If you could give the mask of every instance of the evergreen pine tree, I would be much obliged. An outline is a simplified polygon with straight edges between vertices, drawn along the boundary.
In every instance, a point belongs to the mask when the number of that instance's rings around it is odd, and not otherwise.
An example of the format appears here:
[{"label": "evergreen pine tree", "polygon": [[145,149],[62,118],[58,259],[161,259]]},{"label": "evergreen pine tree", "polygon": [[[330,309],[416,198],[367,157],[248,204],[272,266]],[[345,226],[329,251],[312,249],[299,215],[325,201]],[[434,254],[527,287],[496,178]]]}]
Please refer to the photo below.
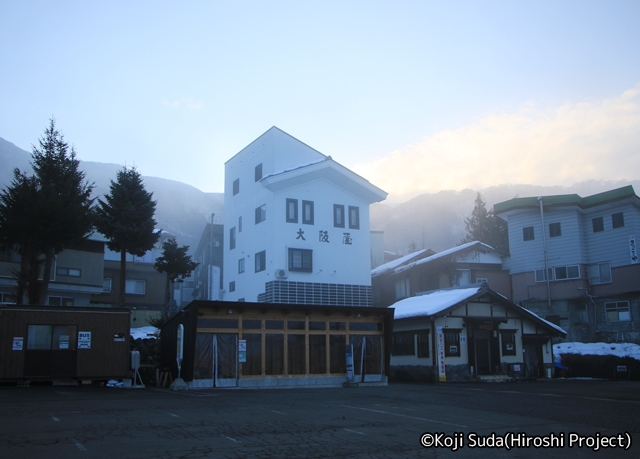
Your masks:
[{"label": "evergreen pine tree", "polygon": [[116,181],[111,180],[110,193],[104,196],[104,200],[98,199],[98,205],[96,209],[96,227],[107,239],[107,246],[110,250],[120,253],[120,276],[118,305],[123,308],[125,304],[126,269],[126,253],[142,257],[147,251],[152,249],[159,237],[159,233],[155,229],[156,222],[154,218],[156,203],[152,198],[152,193],[147,192],[138,171],[134,168],[125,167],[117,172]]},{"label": "evergreen pine tree", "polygon": [[[21,304],[26,290],[30,304],[43,304],[46,298],[54,257],[63,250],[79,242],[93,230],[91,191],[94,187],[85,181],[85,173],[79,170],[79,162],[76,158],[74,150],[69,148],[63,137],[55,128],[55,121],[52,119],[37,147],[33,146],[32,161],[34,176],[29,176],[15,169],[12,184],[0,194],[0,242],[6,248],[10,248],[21,254],[20,270],[15,274],[18,282],[17,301]],[[42,280],[38,280],[43,265]]]},{"label": "evergreen pine tree", "polygon": [[169,304],[171,300],[171,287],[176,282],[181,283],[190,276],[193,270],[197,267],[198,263],[192,261],[192,257],[186,254],[190,246],[185,246],[179,247],[175,238],[171,238],[163,242],[163,252],[161,257],[157,258],[154,265],[154,269],[161,273],[167,273],[166,285],[165,304],[163,318],[166,322],[169,316]]},{"label": "evergreen pine tree", "polygon": [[506,255],[509,251],[508,242],[507,223],[495,215],[492,210],[487,210],[483,196],[478,192],[475,200],[474,207],[470,218],[465,218],[466,232],[466,236],[460,243],[466,243],[476,241],[482,242],[491,246],[499,252]]}]

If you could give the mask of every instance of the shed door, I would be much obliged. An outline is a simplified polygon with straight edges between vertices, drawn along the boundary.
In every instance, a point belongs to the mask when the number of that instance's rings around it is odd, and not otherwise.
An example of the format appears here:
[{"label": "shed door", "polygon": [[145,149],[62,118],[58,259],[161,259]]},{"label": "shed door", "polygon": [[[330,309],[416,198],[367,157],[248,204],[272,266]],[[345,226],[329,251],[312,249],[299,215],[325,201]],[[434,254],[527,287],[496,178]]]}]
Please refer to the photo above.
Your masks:
[{"label": "shed door", "polygon": [[76,378],[77,352],[77,327],[70,325],[28,325],[27,344],[25,356],[23,377],[28,378]]}]

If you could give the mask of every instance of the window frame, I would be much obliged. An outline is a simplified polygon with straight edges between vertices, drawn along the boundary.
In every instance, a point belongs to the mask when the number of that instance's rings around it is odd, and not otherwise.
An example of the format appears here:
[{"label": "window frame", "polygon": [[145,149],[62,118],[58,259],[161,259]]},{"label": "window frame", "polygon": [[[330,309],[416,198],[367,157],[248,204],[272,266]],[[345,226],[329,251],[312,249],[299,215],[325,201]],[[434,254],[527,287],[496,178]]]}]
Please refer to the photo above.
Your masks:
[{"label": "window frame", "polygon": [[[313,272],[313,250],[309,249],[288,248],[288,270],[295,272],[306,272],[310,273]],[[296,255],[299,255],[299,267],[295,265],[297,265]]]},{"label": "window frame", "polygon": [[516,348],[517,347],[515,335],[516,335],[516,330],[500,330],[501,346],[502,356],[516,356]]},{"label": "window frame", "polygon": [[255,182],[257,182],[263,178],[263,167],[262,169],[263,164],[261,162],[260,164],[256,165],[254,169],[254,176]]},{"label": "window frame", "polygon": [[[103,277],[103,292],[111,292],[113,288],[113,278],[111,277]],[[108,287],[107,285],[108,283]]]},{"label": "window frame", "polygon": [[357,206],[348,206],[349,228],[352,229],[360,229],[360,222],[359,207]]},{"label": "window frame", "polygon": [[[580,279],[580,265],[567,265],[565,266],[553,267],[554,272],[553,273],[555,282],[556,281],[569,280]],[[570,269],[572,270],[575,268],[578,272],[572,276],[570,274]],[[559,277],[558,272],[562,273],[563,268],[565,271],[565,277]]]},{"label": "window frame", "polygon": [[415,331],[401,331],[399,332],[393,332],[392,337],[392,345],[391,354],[394,356],[416,356],[415,341]]},{"label": "window frame", "polygon": [[245,262],[245,257],[238,259],[238,274],[241,274],[245,272],[245,267],[246,269]]},{"label": "window frame", "polygon": [[[460,331],[462,330],[456,329],[443,329],[444,339],[445,353],[445,357],[461,357],[460,342]],[[456,346],[456,352],[452,352],[451,347]]]},{"label": "window frame", "polygon": [[236,231],[236,227],[232,227],[229,231],[229,250],[233,250],[235,249],[237,244]]},{"label": "window frame", "polygon": [[255,254],[254,261],[255,273],[261,272],[266,270],[266,250],[265,250],[258,252]]},{"label": "window frame", "polygon": [[417,358],[430,358],[430,350],[429,329],[423,330],[418,331],[417,336]]},{"label": "window frame", "polygon": [[[286,222],[291,223],[298,223],[298,200],[291,198],[286,198],[286,205],[285,212]],[[290,208],[291,205],[293,210],[293,215],[291,215]]]},{"label": "window frame", "polygon": [[333,207],[333,217],[334,227],[339,228],[345,228],[345,209],[344,205],[334,204]]},{"label": "window frame", "polygon": [[[594,263],[587,266],[588,281],[590,285],[595,285],[612,283],[612,276],[611,263],[607,261],[608,262]],[[601,267],[607,266],[608,276],[608,281],[606,278],[606,274],[604,281],[603,278],[602,271]],[[598,269],[597,281],[594,281],[595,277],[593,274],[594,268]]]},{"label": "window frame", "polygon": [[[631,311],[630,302],[626,300],[621,301],[605,302],[604,305],[606,321],[609,322],[629,322],[632,320],[631,315]],[[618,318],[612,319],[611,317],[611,313],[615,313]],[[621,313],[626,313],[626,318],[621,318]]]},{"label": "window frame", "polygon": [[[314,201],[302,200],[302,224],[313,225],[314,223]],[[310,218],[307,218],[307,209],[309,209]]]},{"label": "window frame", "polygon": [[555,222],[549,224],[549,238],[562,237],[561,222]]},{"label": "window frame", "polygon": [[603,232],[604,230],[604,218],[602,216],[598,217],[592,218],[592,232],[594,233]]},{"label": "window frame", "polygon": [[611,214],[612,226],[613,229],[622,228],[625,226],[624,216],[624,212],[618,212],[616,213]]},{"label": "window frame", "polygon": [[236,288],[236,282],[234,281],[230,281],[229,284],[229,291],[230,293],[235,292]]},{"label": "window frame", "polygon": [[256,225],[266,220],[266,204],[262,204],[262,205],[257,207],[255,210],[255,223]]},{"label": "window frame", "polygon": [[232,186],[232,192],[233,196],[239,194],[240,186],[239,178],[238,178],[234,180]]},{"label": "window frame", "polygon": [[75,277],[77,278],[81,277],[82,272],[81,269],[77,268],[57,267],[56,268],[56,275],[71,277]]},{"label": "window frame", "polygon": [[[146,280],[144,279],[126,278],[125,281],[125,294],[128,295],[144,296],[146,293]],[[130,283],[134,283],[134,285],[133,292],[129,291],[128,286]],[[136,292],[137,288],[138,285],[142,285],[142,293],[140,293]]]},{"label": "window frame", "polygon": [[523,232],[523,242],[532,241],[530,240],[535,240],[535,233],[534,226],[530,226],[528,227],[524,227],[522,228]]}]

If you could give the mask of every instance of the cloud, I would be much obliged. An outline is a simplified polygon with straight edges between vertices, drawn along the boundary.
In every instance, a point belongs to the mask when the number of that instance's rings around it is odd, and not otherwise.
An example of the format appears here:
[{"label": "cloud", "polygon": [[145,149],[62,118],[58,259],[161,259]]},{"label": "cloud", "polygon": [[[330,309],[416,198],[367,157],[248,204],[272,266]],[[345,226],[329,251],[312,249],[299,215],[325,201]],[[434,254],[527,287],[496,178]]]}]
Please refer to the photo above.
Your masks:
[{"label": "cloud", "polygon": [[355,171],[389,193],[389,201],[403,201],[419,194],[446,190],[479,189],[502,184],[568,185],[587,180],[622,180],[637,179],[640,174],[640,84],[615,97],[602,100],[563,104],[559,106],[542,108],[533,103],[525,104],[513,113],[491,113],[469,125],[432,134],[416,143],[397,150],[368,164],[360,164],[353,167]]},{"label": "cloud", "polygon": [[171,102],[167,101],[166,99],[163,101],[164,105],[172,108],[179,109],[195,110],[199,111],[203,109],[204,105],[203,101],[196,101],[190,98],[186,99],[181,99]]}]

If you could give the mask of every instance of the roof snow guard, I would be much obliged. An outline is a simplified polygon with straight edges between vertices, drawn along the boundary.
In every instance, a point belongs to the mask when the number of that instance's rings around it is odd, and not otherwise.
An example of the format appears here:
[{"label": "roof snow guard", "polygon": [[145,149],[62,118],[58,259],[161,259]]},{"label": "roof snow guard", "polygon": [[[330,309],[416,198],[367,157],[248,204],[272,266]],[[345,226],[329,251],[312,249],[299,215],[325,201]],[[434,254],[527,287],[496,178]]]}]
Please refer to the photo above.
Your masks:
[{"label": "roof snow guard", "polygon": [[457,288],[438,290],[422,294],[399,301],[389,307],[395,309],[394,318],[396,320],[418,317],[435,317],[444,315],[453,309],[463,304],[487,295],[494,301],[498,302],[518,313],[526,316],[531,320],[547,328],[552,335],[556,336],[565,337],[567,333],[560,327],[544,319],[532,312],[510,301],[498,293],[484,286],[477,287]]}]

